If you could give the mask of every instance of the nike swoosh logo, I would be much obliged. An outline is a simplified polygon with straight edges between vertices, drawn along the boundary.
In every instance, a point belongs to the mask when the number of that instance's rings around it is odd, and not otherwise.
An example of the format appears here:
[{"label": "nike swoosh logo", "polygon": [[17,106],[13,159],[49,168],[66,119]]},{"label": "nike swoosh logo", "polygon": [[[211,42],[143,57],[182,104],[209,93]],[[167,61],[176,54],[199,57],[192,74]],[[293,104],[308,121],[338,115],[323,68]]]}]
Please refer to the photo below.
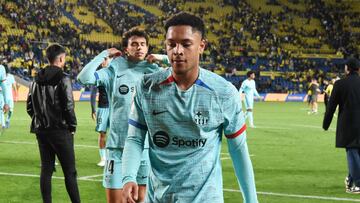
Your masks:
[{"label": "nike swoosh logo", "polygon": [[157,112],[154,110],[153,109],[152,115],[156,115],[161,114],[167,112],[167,110],[163,111],[159,111]]},{"label": "nike swoosh logo", "polygon": [[126,74],[121,74],[123,75],[118,75],[117,78],[119,78],[125,75]]}]

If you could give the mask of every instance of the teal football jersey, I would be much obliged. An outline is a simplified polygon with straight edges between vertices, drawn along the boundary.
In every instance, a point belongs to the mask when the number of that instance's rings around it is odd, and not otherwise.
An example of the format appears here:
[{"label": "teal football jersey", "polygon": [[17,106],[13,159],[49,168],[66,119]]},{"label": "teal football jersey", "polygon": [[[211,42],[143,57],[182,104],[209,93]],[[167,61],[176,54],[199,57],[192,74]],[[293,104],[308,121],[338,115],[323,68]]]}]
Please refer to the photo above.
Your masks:
[{"label": "teal football jersey", "polygon": [[6,71],[4,66],[2,65],[0,65],[0,84],[2,91],[3,92],[1,92],[4,98],[5,103],[8,104],[9,104],[10,100],[9,93],[11,90],[6,84],[6,79],[7,79],[6,75]]},{"label": "teal football jersey", "polygon": [[256,85],[254,80],[250,80],[246,79],[247,80],[244,80],[239,90],[240,93],[244,92],[245,96],[245,99],[250,102],[253,102],[254,100],[254,96],[260,97],[256,89]]},{"label": "teal football jersey", "polygon": [[[95,72],[96,68],[103,62],[104,58],[108,56],[108,51],[106,50],[97,56],[88,64],[84,68],[91,69],[94,71],[83,71],[79,74],[78,78],[81,83],[102,86],[104,86],[108,95],[110,112],[110,123],[106,146],[108,148],[123,148],[128,129],[128,119],[132,98],[135,91],[135,86],[144,74],[152,73],[161,69],[157,64],[151,64],[146,61],[141,61],[137,63],[131,62],[123,57],[118,57],[112,60],[109,67],[101,69]],[[88,76],[89,72],[90,73],[95,75]]]},{"label": "teal football jersey", "polygon": [[195,203],[212,202],[223,203],[222,177],[220,157],[222,134],[231,139],[238,138],[241,143],[237,148],[243,150],[235,152],[243,156],[240,165],[248,169],[241,171],[242,180],[252,192],[245,191],[247,196],[256,196],[252,168],[246,145],[245,119],[241,107],[240,97],[235,87],[220,76],[200,68],[199,76],[194,85],[187,90],[182,90],[177,87],[171,74],[172,68],[145,76],[137,87],[129,121],[130,127],[123,159],[124,184],[131,181],[135,182],[137,163],[133,161],[140,153],[145,141],[145,132],[149,133],[149,154],[151,169],[148,186],[147,202],[172,202],[183,203],[190,202]]}]

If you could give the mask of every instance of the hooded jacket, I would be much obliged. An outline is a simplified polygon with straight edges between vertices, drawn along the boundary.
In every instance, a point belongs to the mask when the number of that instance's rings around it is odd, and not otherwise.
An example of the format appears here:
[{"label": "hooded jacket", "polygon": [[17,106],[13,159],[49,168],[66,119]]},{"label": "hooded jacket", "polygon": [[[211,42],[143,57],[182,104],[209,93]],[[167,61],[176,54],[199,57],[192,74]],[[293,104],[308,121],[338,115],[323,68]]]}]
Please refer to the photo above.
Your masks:
[{"label": "hooded jacket", "polygon": [[75,132],[76,128],[77,122],[74,110],[74,103],[71,80],[68,74],[64,73],[61,68],[54,66],[48,66],[47,68],[41,69],[35,77],[35,81],[30,84],[29,92],[27,100],[27,112],[32,119],[31,126],[31,133],[47,133],[57,131],[66,131]]}]

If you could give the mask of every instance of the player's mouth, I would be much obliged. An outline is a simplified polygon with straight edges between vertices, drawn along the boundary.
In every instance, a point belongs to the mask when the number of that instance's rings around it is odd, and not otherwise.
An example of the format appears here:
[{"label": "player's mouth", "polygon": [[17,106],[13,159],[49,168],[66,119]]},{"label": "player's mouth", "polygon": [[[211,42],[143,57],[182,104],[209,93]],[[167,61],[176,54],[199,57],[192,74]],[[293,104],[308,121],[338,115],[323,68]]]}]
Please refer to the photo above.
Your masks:
[{"label": "player's mouth", "polygon": [[173,59],[172,62],[174,64],[182,64],[186,63],[186,60],[177,59]]},{"label": "player's mouth", "polygon": [[142,52],[135,52],[135,56],[140,57],[144,55],[144,53]]}]

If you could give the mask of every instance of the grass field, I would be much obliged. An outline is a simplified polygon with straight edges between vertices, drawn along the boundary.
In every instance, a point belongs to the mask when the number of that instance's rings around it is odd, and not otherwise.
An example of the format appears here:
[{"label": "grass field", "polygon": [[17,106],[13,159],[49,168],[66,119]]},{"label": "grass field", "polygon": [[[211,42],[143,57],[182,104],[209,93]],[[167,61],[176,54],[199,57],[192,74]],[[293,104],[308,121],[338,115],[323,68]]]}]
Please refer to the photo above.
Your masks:
[{"label": "grass field", "polygon": [[[255,104],[255,123],[258,128],[254,129],[248,129],[248,144],[255,171],[256,183],[260,202],[279,203],[304,202],[308,203],[323,202],[360,202],[360,195],[345,194],[343,182],[347,172],[344,150],[334,148],[335,121],[328,132],[324,132],[321,128],[324,107],[320,104],[320,113],[316,115],[308,115],[305,103],[274,103],[264,102]],[[25,111],[25,103],[17,103],[10,128],[3,132],[0,136],[0,203],[17,202],[29,202],[34,203],[41,202],[39,187],[39,178],[40,166],[39,155],[35,137],[29,133],[30,120]],[[100,184],[102,169],[96,166],[98,160],[97,135],[94,131],[95,122],[91,120],[89,103],[77,103],[76,110],[78,121],[78,128],[75,140],[76,157],[79,180],[79,184],[82,202],[86,203],[90,202],[99,203],[105,202],[104,190]],[[237,203],[242,202],[241,194],[238,190],[238,186],[224,141],[222,157],[224,180],[224,194],[226,203]],[[64,203],[69,202],[62,177],[62,172],[59,165],[53,179],[53,203]]]}]

